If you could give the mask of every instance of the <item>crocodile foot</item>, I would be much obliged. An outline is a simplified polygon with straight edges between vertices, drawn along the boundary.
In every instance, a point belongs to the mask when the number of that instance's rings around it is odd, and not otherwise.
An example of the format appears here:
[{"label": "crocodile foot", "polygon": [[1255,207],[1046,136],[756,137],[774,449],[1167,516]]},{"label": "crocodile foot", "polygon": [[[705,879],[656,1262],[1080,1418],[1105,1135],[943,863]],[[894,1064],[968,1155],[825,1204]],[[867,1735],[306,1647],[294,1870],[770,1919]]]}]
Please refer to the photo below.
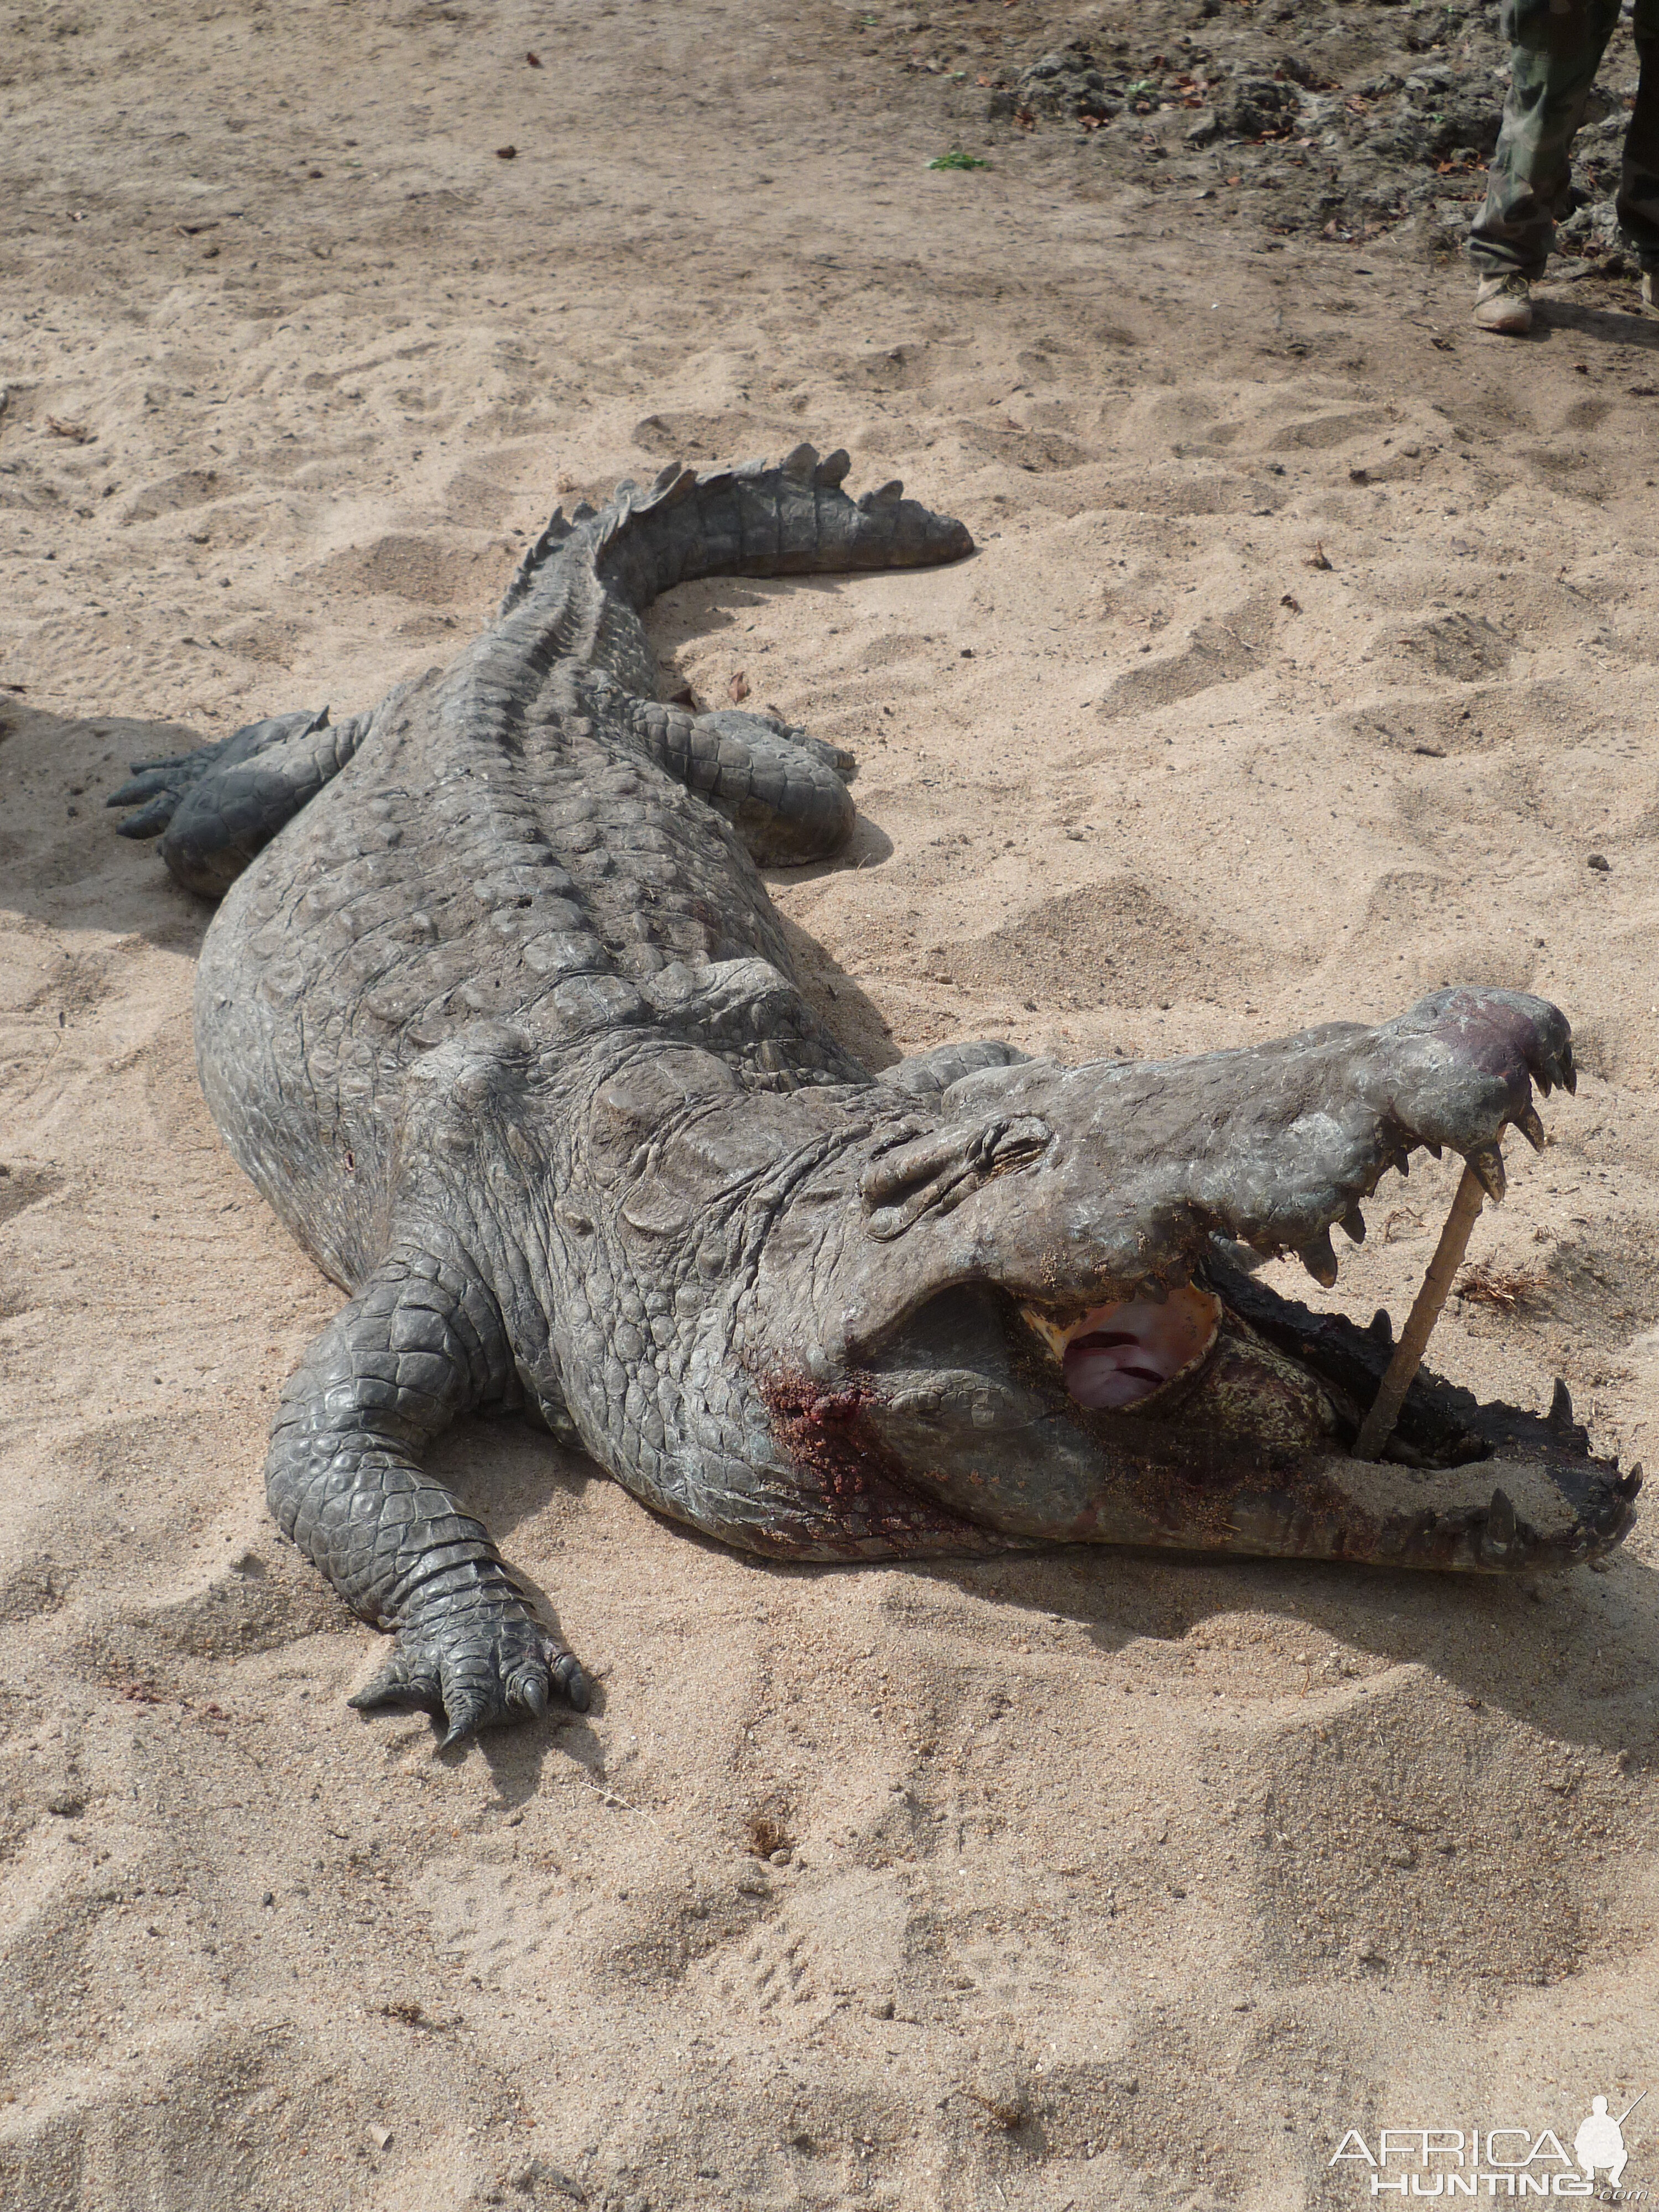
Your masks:
[{"label": "crocodile foot", "polygon": [[332,726],[326,707],[316,712],[307,709],[242,726],[226,738],[181,756],[133,765],[133,774],[106,801],[108,806],[138,808],[119,825],[119,834],[132,838],[161,837],[159,849],[172,872],[188,890],[218,897],[251,860],[352,756],[368,726],[368,717],[353,717]]},{"label": "crocodile foot", "polygon": [[173,757],[131,763],[131,775],[105,801],[108,807],[137,807],[140,810],[118,825],[118,835],[142,840],[163,833],[199,784],[294,735],[309,733],[327,720],[325,708],[320,715],[309,709],[246,726],[225,738]]},{"label": "crocodile foot", "polygon": [[356,1710],[368,1711],[389,1706],[422,1709],[449,1722],[443,1747],[481,1729],[544,1714],[552,1694],[580,1713],[589,1708],[592,1685],[574,1656],[516,1603],[510,1612],[498,1598],[463,1607],[451,1603],[398,1629],[393,1656],[366,1687],[348,1701]]}]

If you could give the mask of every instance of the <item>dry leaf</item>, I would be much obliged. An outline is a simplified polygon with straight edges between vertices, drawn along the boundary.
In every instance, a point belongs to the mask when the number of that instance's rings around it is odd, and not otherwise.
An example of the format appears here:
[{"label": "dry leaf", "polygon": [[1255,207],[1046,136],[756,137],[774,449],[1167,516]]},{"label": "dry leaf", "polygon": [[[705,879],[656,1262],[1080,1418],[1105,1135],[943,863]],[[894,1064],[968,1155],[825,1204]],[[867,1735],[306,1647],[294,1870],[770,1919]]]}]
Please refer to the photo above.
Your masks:
[{"label": "dry leaf", "polygon": [[516,158],[517,149],[515,145],[510,144],[495,149],[496,158],[505,161],[510,161]]},{"label": "dry leaf", "polygon": [[1331,571],[1334,565],[1326,555],[1322,542],[1316,542],[1314,552],[1309,558],[1306,564],[1312,568],[1322,571]]},{"label": "dry leaf", "polygon": [[80,444],[95,441],[97,433],[84,424],[66,421],[49,415],[46,419],[46,428],[51,434]]},{"label": "dry leaf", "polygon": [[1537,1273],[1506,1267],[1483,1260],[1468,1265],[1459,1278],[1453,1291],[1457,1299],[1486,1304],[1501,1312],[1513,1314],[1534,1303],[1544,1289],[1544,1278]]},{"label": "dry leaf", "polygon": [[768,1859],[775,1850],[793,1849],[793,1840],[782,1821],[769,1813],[755,1813],[750,1816],[747,1825],[749,1847],[753,1856]]},{"label": "dry leaf", "polygon": [[750,696],[750,686],[744,672],[739,671],[731,678],[727,687],[729,696],[733,704],[738,704]]}]

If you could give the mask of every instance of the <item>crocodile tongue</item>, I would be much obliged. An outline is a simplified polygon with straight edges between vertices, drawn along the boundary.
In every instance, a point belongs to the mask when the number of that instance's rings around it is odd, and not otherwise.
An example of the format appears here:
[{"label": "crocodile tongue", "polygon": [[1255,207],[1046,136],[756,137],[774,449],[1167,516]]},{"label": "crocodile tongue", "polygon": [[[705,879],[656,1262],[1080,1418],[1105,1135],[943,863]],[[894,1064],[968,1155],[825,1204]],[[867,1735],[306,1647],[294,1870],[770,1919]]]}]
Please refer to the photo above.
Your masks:
[{"label": "crocodile tongue", "polygon": [[1067,1327],[1060,1327],[1028,1305],[1024,1317],[1045,1340],[1062,1366],[1067,1394],[1079,1404],[1097,1409],[1120,1409],[1142,1403],[1193,1370],[1206,1357],[1217,1338],[1221,1304],[1213,1295],[1190,1284],[1170,1293],[1161,1303],[1141,1297],[1091,1309]]}]

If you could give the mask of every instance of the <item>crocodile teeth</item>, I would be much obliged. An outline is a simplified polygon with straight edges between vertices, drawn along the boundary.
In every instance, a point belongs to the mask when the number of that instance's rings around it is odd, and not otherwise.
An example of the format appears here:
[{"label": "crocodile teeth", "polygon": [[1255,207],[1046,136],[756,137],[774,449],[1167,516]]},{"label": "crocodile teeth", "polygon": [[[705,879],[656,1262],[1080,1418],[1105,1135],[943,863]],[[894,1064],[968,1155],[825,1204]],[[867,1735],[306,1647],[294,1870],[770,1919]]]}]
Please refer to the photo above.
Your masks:
[{"label": "crocodile teeth", "polygon": [[1340,1225],[1350,1240],[1357,1243],[1363,1243],[1366,1235],[1366,1225],[1363,1213],[1356,1203],[1348,1208],[1341,1217]]},{"label": "crocodile teeth", "polygon": [[1501,1559],[1510,1550],[1515,1540],[1516,1531],[1516,1516],[1512,1501],[1501,1487],[1495,1487],[1492,1495],[1480,1544],[1482,1555]]},{"label": "crocodile teeth", "polygon": [[1546,1132],[1540,1118],[1529,1102],[1515,1117],[1515,1122],[1535,1152],[1541,1152],[1545,1150],[1547,1141]]},{"label": "crocodile teeth", "polygon": [[1299,1249],[1298,1255],[1308,1272],[1322,1287],[1330,1288],[1338,1281],[1339,1268],[1328,1230]]},{"label": "crocodile teeth", "polygon": [[1496,1143],[1474,1147],[1466,1157],[1468,1165],[1493,1203],[1501,1203],[1506,1192],[1506,1181],[1501,1152]]}]

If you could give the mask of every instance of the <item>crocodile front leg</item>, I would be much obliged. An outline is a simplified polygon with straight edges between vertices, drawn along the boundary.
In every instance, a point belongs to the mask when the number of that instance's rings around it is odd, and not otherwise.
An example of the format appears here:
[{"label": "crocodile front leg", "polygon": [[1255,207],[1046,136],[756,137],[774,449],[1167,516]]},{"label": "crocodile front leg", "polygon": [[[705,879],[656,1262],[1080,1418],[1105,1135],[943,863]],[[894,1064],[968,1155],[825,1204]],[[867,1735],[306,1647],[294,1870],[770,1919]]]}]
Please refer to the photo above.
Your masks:
[{"label": "crocodile front leg", "polygon": [[417,1705],[448,1719],[446,1745],[481,1728],[545,1711],[550,1690],[580,1711],[589,1705],[589,1684],[574,1656],[541,1625],[481,1522],[418,1466],[419,1452],[455,1416],[482,1403],[510,1398],[515,1386],[513,1356],[498,1306],[475,1269],[459,1253],[398,1249],[316,1341],[284,1389],[267,1465],[267,1497],[275,1518],[356,1613],[397,1635],[393,1657],[351,1704],[362,1709],[389,1705]]}]

